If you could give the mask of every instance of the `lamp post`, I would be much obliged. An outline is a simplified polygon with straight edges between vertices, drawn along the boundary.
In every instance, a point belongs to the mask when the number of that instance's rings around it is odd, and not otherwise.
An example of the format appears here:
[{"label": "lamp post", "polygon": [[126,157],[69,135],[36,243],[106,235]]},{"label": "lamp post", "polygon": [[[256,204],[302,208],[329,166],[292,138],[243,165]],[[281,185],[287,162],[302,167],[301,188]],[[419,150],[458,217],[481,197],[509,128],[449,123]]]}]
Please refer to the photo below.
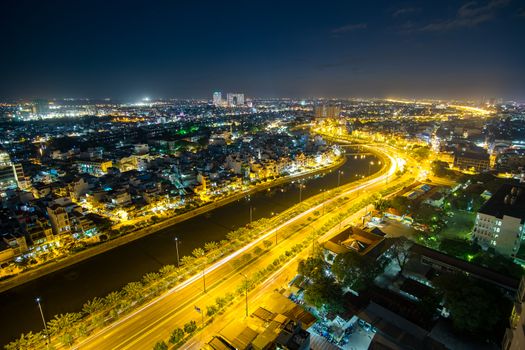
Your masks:
[{"label": "lamp post", "polygon": [[374,163],[372,160],[370,163],[369,161],[368,168],[368,176],[370,176],[371,169],[371,165],[374,165]]},{"label": "lamp post", "polygon": [[323,217],[325,214],[325,191],[324,189],[320,189],[320,191],[322,194],[322,203],[323,213]]},{"label": "lamp post", "polygon": [[345,173],[344,172],[340,170],[338,172],[338,185],[337,185],[339,188],[340,184],[340,178],[341,174]]},{"label": "lamp post", "polygon": [[40,301],[41,301],[40,297],[38,297],[35,299],[38,305],[42,320],[44,327],[45,334],[46,338],[46,344],[48,348],[49,346],[49,336],[45,319]]},{"label": "lamp post", "polygon": [[248,316],[248,280],[247,275],[243,273],[239,273],[240,275],[244,277],[245,281],[245,314],[247,318]]},{"label": "lamp post", "polygon": [[180,268],[179,252],[178,247],[179,241],[178,237],[175,237],[176,250],[177,258],[177,267]]},{"label": "lamp post", "polygon": [[250,203],[250,212],[249,210],[250,218],[250,224],[252,223],[253,219],[253,207]]},{"label": "lamp post", "polygon": [[203,278],[203,288],[205,294],[206,292],[206,287],[205,272],[205,261],[203,264],[202,276]]}]

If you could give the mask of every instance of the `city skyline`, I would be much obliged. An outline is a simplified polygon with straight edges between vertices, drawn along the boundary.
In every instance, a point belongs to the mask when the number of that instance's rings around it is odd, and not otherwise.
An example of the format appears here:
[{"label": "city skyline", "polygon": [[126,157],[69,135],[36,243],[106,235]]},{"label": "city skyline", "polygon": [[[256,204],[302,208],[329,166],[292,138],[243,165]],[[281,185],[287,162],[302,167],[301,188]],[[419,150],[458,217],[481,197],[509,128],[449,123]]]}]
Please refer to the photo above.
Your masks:
[{"label": "city skyline", "polygon": [[2,55],[0,72],[3,77],[0,99],[77,97],[137,99],[146,96],[158,98],[210,98],[209,91],[243,91],[248,96],[273,97],[336,97],[477,98],[501,97],[507,100],[524,101],[525,51],[519,43],[525,28],[525,7],[517,1],[490,0],[474,2],[391,2],[377,1],[369,4],[332,2],[320,7],[314,3],[258,4],[230,3],[178,4],[134,2],[104,4],[95,2],[41,4],[36,2],[20,2],[3,6],[1,28],[5,38],[6,55]]},{"label": "city skyline", "polygon": [[72,349],[207,349],[369,350],[374,349],[488,349],[523,350],[525,344],[525,0],[230,1],[108,0],[46,1],[20,0],[0,3],[0,32],[3,40],[0,70],[0,348],[7,350]]}]

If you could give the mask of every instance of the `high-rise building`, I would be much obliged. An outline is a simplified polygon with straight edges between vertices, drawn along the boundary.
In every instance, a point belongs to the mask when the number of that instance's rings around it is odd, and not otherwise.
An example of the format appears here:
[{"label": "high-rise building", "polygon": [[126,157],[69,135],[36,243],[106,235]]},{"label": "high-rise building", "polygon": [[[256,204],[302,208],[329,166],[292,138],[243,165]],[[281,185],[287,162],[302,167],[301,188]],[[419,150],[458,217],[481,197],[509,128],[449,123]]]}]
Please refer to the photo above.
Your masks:
[{"label": "high-rise building", "polygon": [[29,188],[31,184],[28,178],[25,176],[22,164],[18,163],[12,165],[13,169],[13,170],[17,184],[20,189],[25,190]]},{"label": "high-rise building", "polygon": [[316,105],[314,108],[315,116],[317,119],[330,118],[339,118],[341,111],[341,110],[340,106],[332,105],[327,105],[324,104],[320,105]]},{"label": "high-rise building", "polygon": [[240,93],[228,93],[227,96],[227,102],[229,107],[242,106],[244,105],[244,94]]},{"label": "high-rise building", "polygon": [[215,106],[219,106],[222,105],[222,93],[217,91],[213,93],[213,103]]},{"label": "high-rise building", "polygon": [[49,104],[47,100],[38,99],[38,100],[33,101],[33,106],[32,111],[34,115],[39,116],[45,116],[49,111]]},{"label": "high-rise building", "polygon": [[4,151],[0,151],[0,192],[10,189],[15,189],[17,186],[17,182],[15,172],[10,158],[8,153]]}]

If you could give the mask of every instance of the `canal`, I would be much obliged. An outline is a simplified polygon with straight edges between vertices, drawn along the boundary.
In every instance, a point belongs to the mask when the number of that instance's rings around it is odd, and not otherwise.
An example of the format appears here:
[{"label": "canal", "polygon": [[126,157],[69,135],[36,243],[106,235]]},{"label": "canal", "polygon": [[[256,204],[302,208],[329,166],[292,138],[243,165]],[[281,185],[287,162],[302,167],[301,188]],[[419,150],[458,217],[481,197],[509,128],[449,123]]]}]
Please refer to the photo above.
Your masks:
[{"label": "canal", "polygon": [[[250,203],[243,199],[218,208],[206,213],[93,257],[71,266],[34,280],[4,292],[0,296],[0,344],[5,344],[17,337],[23,332],[42,330],[42,320],[35,300],[37,296],[41,298],[43,310],[47,320],[51,319],[55,314],[79,311],[86,301],[97,296],[102,297],[132,281],[140,280],[146,273],[154,271],[167,264],[177,265],[174,239],[175,235],[182,241],[179,245],[180,256],[190,255],[192,250],[209,241],[219,241],[225,238],[227,233],[248,223],[250,219]],[[302,191],[302,198],[306,199],[324,190],[337,187],[339,181],[341,185],[357,180],[362,176],[379,170],[380,166],[377,161],[370,165],[375,158],[371,155],[363,156],[348,155],[348,160],[338,169],[302,181],[306,186]],[[268,216],[284,211],[299,201],[299,189],[297,183],[290,183],[252,194],[250,200],[253,207],[253,220]],[[343,171],[338,180],[338,171]]]}]

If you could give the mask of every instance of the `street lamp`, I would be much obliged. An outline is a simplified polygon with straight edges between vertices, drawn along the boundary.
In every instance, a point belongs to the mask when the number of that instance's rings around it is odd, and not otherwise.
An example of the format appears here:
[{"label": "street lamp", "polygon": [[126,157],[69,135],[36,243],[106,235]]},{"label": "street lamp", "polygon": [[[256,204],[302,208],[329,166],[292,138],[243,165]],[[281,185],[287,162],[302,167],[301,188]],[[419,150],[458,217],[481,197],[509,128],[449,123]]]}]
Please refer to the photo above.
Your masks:
[{"label": "street lamp", "polygon": [[205,272],[205,261],[203,264],[202,276],[203,278],[203,288],[205,294],[206,292],[206,287]]},{"label": "street lamp", "polygon": [[35,299],[38,305],[40,312],[42,320],[44,327],[45,334],[46,338],[46,344],[48,348],[49,346],[49,336],[45,319],[40,301],[42,300],[40,299],[42,298],[38,297]]},{"label": "street lamp", "polygon": [[327,190],[323,189],[320,189],[320,191],[322,194],[322,203],[323,213],[323,217],[325,214],[325,191]]},{"label": "street lamp", "polygon": [[180,268],[179,252],[178,247],[179,241],[178,237],[175,237],[176,250],[177,258],[177,267]]},{"label": "street lamp", "polygon": [[372,160],[370,163],[369,161],[368,168],[368,176],[370,176],[371,169],[371,165],[374,165],[374,163]]},{"label": "street lamp", "polygon": [[238,273],[245,278],[245,312],[247,318],[248,316],[248,279],[247,275],[243,273]]}]

